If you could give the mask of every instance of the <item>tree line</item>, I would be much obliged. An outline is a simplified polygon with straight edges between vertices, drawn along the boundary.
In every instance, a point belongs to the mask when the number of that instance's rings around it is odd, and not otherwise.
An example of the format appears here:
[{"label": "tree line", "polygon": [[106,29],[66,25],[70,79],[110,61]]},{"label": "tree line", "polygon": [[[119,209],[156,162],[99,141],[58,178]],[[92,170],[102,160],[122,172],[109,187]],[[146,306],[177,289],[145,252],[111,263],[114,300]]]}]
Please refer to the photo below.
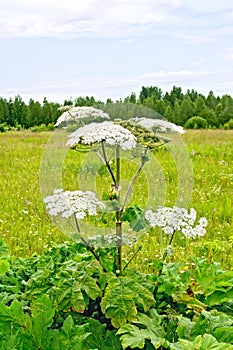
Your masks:
[{"label": "tree line", "polygon": [[[233,98],[226,94],[220,97],[215,95],[211,90],[206,97],[194,90],[188,90],[184,93],[181,87],[174,86],[170,92],[163,93],[162,89],[156,86],[151,86],[147,87],[143,86],[138,96],[133,92],[125,98],[114,101],[110,98],[105,102],[107,106],[114,103],[134,104],[150,108],[158,113],[170,121],[185,127],[196,128],[200,127],[219,128],[233,128]],[[43,125],[52,127],[61,113],[58,109],[62,104],[50,102],[45,98],[42,103],[32,99],[26,104],[18,94],[12,99],[0,98],[0,126],[7,126],[11,128],[26,129],[36,127]],[[74,99],[66,100],[62,105],[89,106],[99,107],[105,103],[90,96],[83,97],[81,96]]]}]

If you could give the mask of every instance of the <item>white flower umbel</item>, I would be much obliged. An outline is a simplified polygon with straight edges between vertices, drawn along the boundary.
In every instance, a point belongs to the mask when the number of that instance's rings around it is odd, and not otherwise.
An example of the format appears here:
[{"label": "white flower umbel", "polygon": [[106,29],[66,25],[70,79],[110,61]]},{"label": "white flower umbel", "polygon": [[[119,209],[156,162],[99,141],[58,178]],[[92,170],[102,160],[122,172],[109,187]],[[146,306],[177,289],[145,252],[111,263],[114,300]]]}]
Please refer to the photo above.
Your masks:
[{"label": "white flower umbel", "polygon": [[73,147],[79,144],[90,145],[100,142],[105,141],[106,144],[113,146],[119,145],[122,149],[126,150],[131,149],[136,147],[136,138],[130,131],[123,127],[119,125],[112,122],[104,122],[100,123],[92,123],[78,129],[74,132],[70,134],[69,139],[66,146]]},{"label": "white flower umbel", "polygon": [[173,206],[175,207],[158,207],[155,213],[150,210],[146,210],[145,216],[149,223],[153,227],[161,227],[165,234],[172,234],[176,231],[182,232],[186,237],[190,238],[194,238],[198,236],[202,236],[205,235],[206,231],[205,227],[208,225],[207,219],[203,217],[198,221],[195,226],[196,216],[196,212],[192,207],[189,213],[186,209]]},{"label": "white flower umbel", "polygon": [[155,132],[164,133],[178,133],[182,134],[186,132],[185,131],[181,126],[178,126],[175,124],[162,119],[154,119],[142,117],[138,117],[133,119],[131,119],[142,127],[153,131]]},{"label": "white flower umbel", "polygon": [[83,219],[87,214],[93,216],[97,214],[97,209],[104,209],[105,207],[104,203],[98,200],[93,192],[89,191],[84,192],[79,190],[73,191],[64,191],[64,193],[62,189],[55,189],[53,195],[48,197],[44,198],[44,203],[46,204],[46,208],[48,212],[51,216],[55,216],[60,215],[64,218],[68,218],[75,214],[77,219]]},{"label": "white flower umbel", "polygon": [[85,119],[89,119],[94,120],[98,118],[106,119],[110,119],[108,114],[99,109],[92,107],[85,107],[87,106],[80,107],[68,106],[64,106],[59,108],[59,110],[65,110],[63,114],[60,116],[55,124],[56,127],[63,123],[67,123],[77,121],[75,122]]}]

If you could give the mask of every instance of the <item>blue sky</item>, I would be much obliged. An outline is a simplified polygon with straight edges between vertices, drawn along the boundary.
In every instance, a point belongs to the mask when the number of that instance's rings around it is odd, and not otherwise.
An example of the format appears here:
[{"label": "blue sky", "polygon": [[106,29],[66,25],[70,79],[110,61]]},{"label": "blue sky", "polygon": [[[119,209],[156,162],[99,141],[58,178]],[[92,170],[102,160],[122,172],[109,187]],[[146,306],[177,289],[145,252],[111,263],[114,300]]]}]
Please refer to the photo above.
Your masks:
[{"label": "blue sky", "polygon": [[110,96],[113,100],[128,96],[133,91],[138,94],[142,86],[158,86],[164,91],[170,91],[173,85],[181,86],[184,91],[192,88],[206,95],[212,89],[216,95],[233,94],[233,0],[90,0],[1,0],[0,33],[0,96],[8,98],[20,94],[26,102],[31,97],[41,101],[46,96],[49,101],[63,102],[67,98],[80,96],[93,95],[97,98],[103,100]]}]

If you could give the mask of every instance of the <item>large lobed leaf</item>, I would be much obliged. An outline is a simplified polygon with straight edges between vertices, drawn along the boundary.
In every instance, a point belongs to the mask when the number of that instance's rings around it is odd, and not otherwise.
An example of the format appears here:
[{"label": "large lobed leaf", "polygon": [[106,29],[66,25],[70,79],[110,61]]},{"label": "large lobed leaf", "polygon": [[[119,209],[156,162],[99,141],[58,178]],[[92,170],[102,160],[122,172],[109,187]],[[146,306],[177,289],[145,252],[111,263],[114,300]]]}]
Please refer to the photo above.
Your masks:
[{"label": "large lobed leaf", "polygon": [[233,350],[233,346],[229,344],[223,342],[219,343],[216,339],[216,338],[209,334],[202,335],[197,336],[194,341],[190,341],[182,339],[178,341],[178,342],[174,344],[170,344],[170,349],[173,350],[224,350]]},{"label": "large lobed leaf", "polygon": [[151,306],[155,304],[153,293],[146,288],[135,280],[129,277],[122,277],[118,278],[114,277],[108,281],[104,296],[101,302],[101,308],[106,317],[111,319],[112,325],[116,328],[123,326],[127,322],[132,322],[136,320],[137,308],[141,309],[144,311],[148,311]]},{"label": "large lobed leaf", "polygon": [[154,347],[154,349],[159,349],[162,345],[166,343],[165,336],[165,332],[161,324],[164,317],[157,314],[156,310],[152,309],[148,315],[140,313],[138,313],[136,321],[131,324],[126,324],[118,330],[117,335],[121,335],[120,339],[122,344],[123,350],[129,347],[133,349],[136,348],[143,349],[146,343],[146,340],[149,340]]}]

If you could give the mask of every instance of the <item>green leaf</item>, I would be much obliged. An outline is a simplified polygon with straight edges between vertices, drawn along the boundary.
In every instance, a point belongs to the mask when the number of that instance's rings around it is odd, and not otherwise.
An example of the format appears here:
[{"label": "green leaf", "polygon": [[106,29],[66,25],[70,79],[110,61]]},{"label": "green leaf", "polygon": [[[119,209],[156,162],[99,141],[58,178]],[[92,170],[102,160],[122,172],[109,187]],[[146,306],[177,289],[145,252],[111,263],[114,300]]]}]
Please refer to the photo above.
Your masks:
[{"label": "green leaf", "polygon": [[55,286],[52,290],[54,301],[57,306],[59,310],[68,311],[84,312],[84,311],[87,306],[88,300],[87,296],[94,300],[101,296],[101,291],[97,283],[97,279],[91,276],[93,274],[97,274],[99,270],[93,262],[86,261],[81,263],[77,262],[69,262],[63,265],[63,269],[57,274],[54,282]]},{"label": "green leaf", "polygon": [[233,284],[233,271],[223,271],[219,263],[213,262],[215,263],[210,264],[203,259],[197,258],[193,258],[195,265],[196,269],[192,272],[196,280],[200,285],[203,293],[207,296],[217,291],[225,293],[231,289]]},{"label": "green leaf", "polygon": [[0,276],[3,275],[8,271],[9,271],[10,267],[10,263],[5,259],[0,258]]},{"label": "green leaf", "polygon": [[176,330],[179,337],[180,338],[186,339],[190,340],[193,327],[195,324],[195,322],[193,322],[188,318],[180,316],[179,318],[178,316],[179,321],[178,325],[177,330]]},{"label": "green leaf", "polygon": [[11,335],[18,333],[21,338],[21,342],[24,346],[23,349],[26,350],[30,349],[39,348],[46,344],[49,339],[49,332],[47,329],[53,323],[54,310],[51,306],[51,302],[47,296],[43,296],[35,301],[34,302],[31,307],[32,316],[30,317],[28,313],[23,313],[22,303],[15,301],[13,301],[10,307],[0,304],[0,318],[1,330],[3,330],[7,333]]},{"label": "green leaf", "polygon": [[32,326],[34,330],[40,334],[40,332],[44,329],[48,327],[52,324],[55,311],[52,307],[51,302],[47,295],[45,295],[40,298],[36,300],[32,303],[31,309],[32,313]]},{"label": "green leaf", "polygon": [[8,334],[6,338],[6,336],[7,335],[0,333],[0,337],[1,341],[0,346],[0,350],[23,350],[23,345],[20,338],[19,331],[19,330],[12,334]]},{"label": "green leaf", "polygon": [[82,290],[85,290],[86,294],[92,299],[94,300],[101,296],[101,291],[99,287],[96,282],[96,279],[93,278],[87,274],[84,274],[78,278],[78,283],[80,283],[80,286]]},{"label": "green leaf", "polygon": [[137,311],[136,306],[134,302],[132,297],[124,287],[123,279],[114,277],[109,280],[108,285],[105,290],[105,294],[101,302],[101,308],[103,312],[107,318],[111,318],[111,322],[114,327],[118,328],[125,324],[128,320],[130,322],[136,319]]},{"label": "green leaf", "polygon": [[162,319],[163,321],[163,316],[159,315],[153,308],[149,313],[149,315],[138,313],[137,319],[134,323],[138,326],[131,324],[126,324],[119,329],[117,333],[118,335],[123,334],[120,339],[122,343],[123,349],[127,348],[128,346],[131,348],[144,348],[145,342],[146,340],[150,340],[151,343],[154,347],[156,349],[160,348],[165,342],[165,331],[161,325]]},{"label": "green leaf", "polygon": [[63,283],[60,280],[60,284],[55,290],[55,302],[57,305],[58,310],[62,310],[66,312],[70,311],[70,310],[78,312],[84,312],[86,305],[84,297],[82,291],[81,291],[79,282],[71,279],[69,280],[64,280]]},{"label": "green leaf", "polygon": [[161,337],[165,336],[165,332],[162,326],[161,325],[164,319],[164,317],[163,315],[159,315],[155,309],[151,309],[148,314],[138,313],[137,319],[136,323],[141,325],[151,331],[156,335]]},{"label": "green leaf", "polygon": [[207,305],[206,305],[195,298],[187,294],[179,292],[177,292],[172,294],[173,300],[179,303],[181,303],[187,305],[187,308],[195,311],[200,312],[204,311],[207,307]]},{"label": "green leaf", "polygon": [[[203,335],[204,333],[208,333],[214,335],[218,328],[223,327],[232,327],[233,330],[233,317],[221,312],[218,312],[217,310],[213,310],[209,312],[206,311],[202,312],[202,314],[197,317],[197,315],[193,318],[194,324],[191,335],[192,339],[197,336],[199,335]],[[222,339],[216,338],[220,341],[222,341]]]},{"label": "green leaf", "polygon": [[113,291],[106,293],[104,297],[101,302],[101,308],[106,317],[111,319],[111,321],[112,325],[116,328],[118,328],[125,324],[128,320],[130,322],[135,320],[136,319],[137,311],[135,304],[132,298],[128,295],[123,292],[119,288],[114,291]]},{"label": "green leaf", "polygon": [[214,336],[218,341],[227,343],[232,344],[233,344],[233,326],[229,327],[221,327],[216,329],[213,333]]},{"label": "green leaf", "polygon": [[125,324],[124,326],[120,328],[117,332],[117,335],[123,334],[120,339],[121,339],[121,343],[124,350],[125,349],[128,347],[132,348],[136,348],[143,349],[145,344],[145,337],[141,330],[136,326],[131,324]]},{"label": "green leaf", "polygon": [[[205,349],[212,350],[233,350],[233,346],[229,344],[223,343],[218,343],[218,340],[217,342],[216,338],[209,334],[205,334],[202,339],[200,350],[207,350]],[[194,343],[195,345],[199,342],[198,337],[200,340],[201,336],[198,336],[195,341]]]},{"label": "green leaf", "polygon": [[128,207],[124,212],[121,217],[122,221],[126,221],[130,223],[130,227],[136,232],[138,232],[142,229],[147,225],[147,221],[145,218],[144,212],[142,210],[138,205],[133,205],[135,206]]},{"label": "green leaf", "polygon": [[108,282],[108,286],[106,287],[105,294],[102,300],[101,305],[102,311],[106,313],[106,317],[111,318],[114,327],[118,328],[125,324],[127,321],[131,322],[136,320],[137,309],[135,308],[137,307],[143,311],[148,311],[155,303],[154,297],[152,292],[147,288],[141,284],[133,277],[124,276],[120,278],[112,277]]},{"label": "green leaf", "polygon": [[118,336],[116,336],[116,332],[115,330],[111,331],[106,331],[106,325],[102,324],[98,321],[90,318],[86,324],[87,328],[86,327],[86,332],[89,332],[90,335],[84,340],[82,350],[88,350],[92,349],[101,350],[121,350],[121,344]]},{"label": "green leaf", "polygon": [[0,303],[0,321],[1,325],[6,325],[7,328],[9,324],[14,324],[19,327],[23,327],[27,325],[29,321],[29,315],[23,313],[22,303],[19,302],[14,300],[9,308],[8,306],[7,306],[2,303]]},{"label": "green leaf", "polygon": [[60,331],[56,330],[54,330],[50,332],[52,336],[51,339],[50,343],[51,349],[56,350],[61,350],[65,349],[68,350],[79,350],[83,349],[83,342],[91,333],[86,332],[87,325],[75,326],[73,319],[71,315],[69,315],[64,322],[62,327]]},{"label": "green leaf", "polygon": [[233,298],[233,287],[232,289],[223,291],[216,291],[211,294],[207,296],[206,301],[206,303],[210,306],[220,305],[224,303],[231,302],[232,302]]},{"label": "green leaf", "polygon": [[233,346],[229,344],[225,343],[219,343],[212,335],[208,334],[204,334],[204,336],[200,335],[196,337],[194,341],[190,341],[182,339],[181,339],[176,343],[172,344],[171,342],[170,344],[170,349],[173,350],[224,350],[233,350]]},{"label": "green leaf", "polygon": [[28,325],[27,324],[28,333],[30,333],[30,336],[26,334],[25,338],[25,342],[29,347],[35,345],[39,348],[43,348],[47,343],[49,339],[49,331],[46,329],[51,326],[53,321],[53,318],[55,311],[52,307],[50,299],[45,295],[40,298],[36,300],[32,303],[31,309],[32,313],[31,319]]},{"label": "green leaf", "polygon": [[153,293],[146,288],[141,284],[133,279],[125,278],[124,281],[125,285],[125,289],[129,294],[130,295],[131,294],[134,301],[137,306],[143,309],[143,311],[147,312],[150,308],[152,306],[155,304],[155,301]]},{"label": "green leaf", "polygon": [[170,349],[173,350],[199,350],[201,349],[197,348],[194,349],[193,344],[193,342],[186,340],[182,339],[177,342],[173,344],[174,343],[170,343]]}]

